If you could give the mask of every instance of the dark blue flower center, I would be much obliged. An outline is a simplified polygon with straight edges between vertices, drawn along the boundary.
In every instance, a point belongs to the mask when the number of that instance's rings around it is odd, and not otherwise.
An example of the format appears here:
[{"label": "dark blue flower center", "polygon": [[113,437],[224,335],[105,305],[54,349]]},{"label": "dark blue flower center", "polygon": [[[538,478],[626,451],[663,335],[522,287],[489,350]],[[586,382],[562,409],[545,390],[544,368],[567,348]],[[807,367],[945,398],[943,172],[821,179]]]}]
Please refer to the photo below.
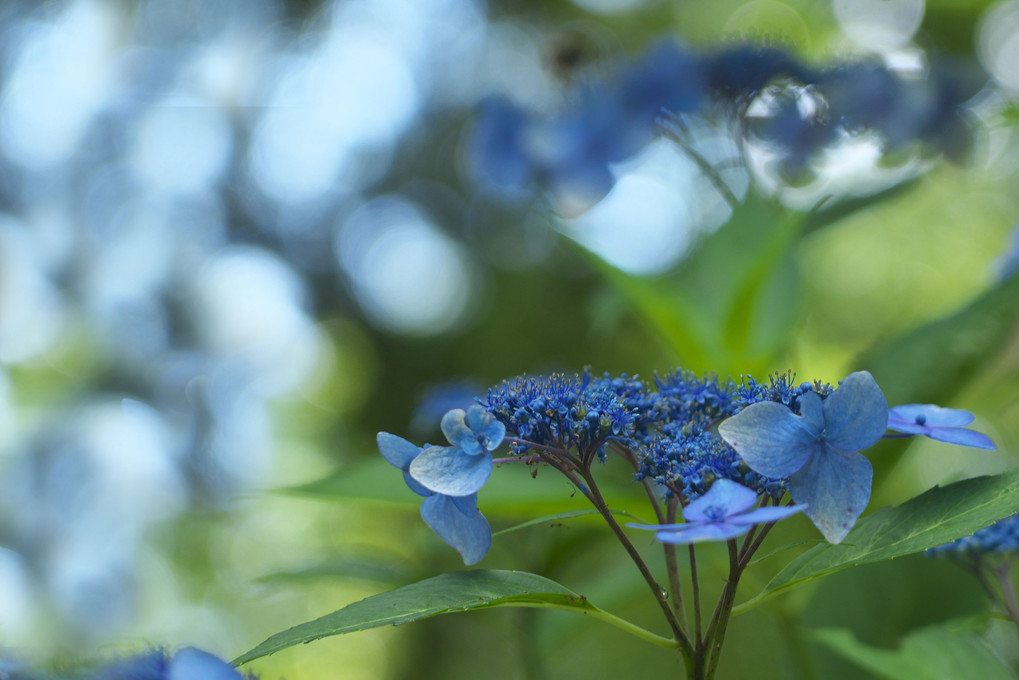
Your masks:
[{"label": "dark blue flower center", "polygon": [[915,423],[918,425],[924,425],[926,421],[926,415],[922,414],[919,414],[915,416]]},{"label": "dark blue flower center", "polygon": [[727,516],[727,509],[725,506],[717,505],[712,505],[705,508],[704,513],[705,517],[711,522],[722,522]]}]

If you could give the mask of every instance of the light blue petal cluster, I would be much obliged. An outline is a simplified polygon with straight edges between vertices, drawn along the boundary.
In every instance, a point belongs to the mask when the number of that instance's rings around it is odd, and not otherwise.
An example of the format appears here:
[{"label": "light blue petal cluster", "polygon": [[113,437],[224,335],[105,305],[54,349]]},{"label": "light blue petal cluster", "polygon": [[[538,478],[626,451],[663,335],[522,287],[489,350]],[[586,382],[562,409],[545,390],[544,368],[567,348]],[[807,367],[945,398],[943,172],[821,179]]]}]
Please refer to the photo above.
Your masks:
[{"label": "light blue petal cluster", "polygon": [[751,469],[768,477],[788,477],[790,494],[795,503],[807,505],[805,512],[830,543],[840,543],[868,504],[871,488],[872,466],[858,451],[875,443],[881,438],[888,424],[888,409],[885,397],[870,374],[864,371],[850,374],[825,400],[813,390],[799,396],[800,414],[781,404],[769,401],[752,404],[719,425],[719,435],[739,453]]},{"label": "light blue petal cluster", "polygon": [[888,429],[907,434],[924,435],[936,440],[959,445],[996,451],[995,443],[985,434],[964,428],[975,420],[973,414],[966,410],[946,408],[931,404],[908,404],[889,408]]},{"label": "light blue petal cluster", "polygon": [[683,516],[686,522],[681,524],[648,525],[628,524],[632,528],[656,531],[656,539],[664,543],[681,544],[727,540],[744,534],[755,524],[777,521],[806,509],[805,505],[767,507],[751,509],[757,501],[757,492],[730,480],[718,479],[708,491],[683,509]]},{"label": "light blue petal cluster", "polygon": [[421,508],[422,517],[441,539],[459,552],[468,566],[480,561],[489,550],[492,538],[489,523],[477,508],[477,493],[490,477],[493,465],[491,452],[501,444],[506,428],[481,406],[475,405],[466,410],[454,409],[446,413],[440,426],[452,446],[433,446],[419,447],[395,435],[383,432],[377,435],[379,450],[388,462],[403,471],[405,481],[410,489],[424,498]]}]

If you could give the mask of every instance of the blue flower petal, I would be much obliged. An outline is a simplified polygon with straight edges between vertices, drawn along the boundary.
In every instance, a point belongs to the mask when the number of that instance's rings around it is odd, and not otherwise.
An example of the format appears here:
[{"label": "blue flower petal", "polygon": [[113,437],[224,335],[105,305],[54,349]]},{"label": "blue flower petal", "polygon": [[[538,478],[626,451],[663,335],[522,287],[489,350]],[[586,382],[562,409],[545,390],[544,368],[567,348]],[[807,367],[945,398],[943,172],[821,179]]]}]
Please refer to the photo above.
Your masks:
[{"label": "blue flower petal", "polygon": [[789,491],[793,500],[799,504],[806,504],[805,513],[830,543],[836,544],[842,541],[866,506],[870,498],[872,475],[872,465],[862,454],[854,451],[842,451],[829,446],[818,455],[813,456],[807,464],[789,479]]},{"label": "blue flower petal", "polygon": [[824,429],[825,425],[822,399],[816,392],[810,391],[803,394],[799,397],[800,414],[815,432],[819,432]]},{"label": "blue flower petal", "polygon": [[708,491],[685,507],[682,512],[684,519],[688,522],[716,522],[731,515],[741,512],[753,506],[757,501],[757,492],[728,479],[717,479]]},{"label": "blue flower petal", "polygon": [[473,405],[466,411],[466,423],[488,451],[493,451],[500,445],[505,435],[505,426],[483,407],[479,405]]},{"label": "blue flower petal", "polygon": [[378,432],[377,437],[377,444],[382,455],[390,464],[404,471],[408,470],[412,461],[421,453],[423,449],[400,437],[386,432]]},{"label": "blue flower petal", "polygon": [[701,523],[676,525],[675,529],[664,529],[656,532],[656,539],[663,543],[678,544],[686,544],[713,541],[722,541],[734,538],[745,533],[750,529],[750,525],[736,525],[723,522],[717,523]]},{"label": "blue flower petal", "polygon": [[[889,429],[902,430],[896,425],[904,425],[911,426],[924,425],[930,427],[964,427],[974,422],[974,416],[971,412],[961,409],[946,408],[931,404],[907,404],[893,407],[889,409]],[[922,423],[917,422],[918,415],[922,419]]]},{"label": "blue flower petal", "polygon": [[421,507],[421,516],[428,525],[441,539],[460,553],[466,566],[470,566],[481,560],[489,550],[492,536],[488,522],[477,508],[465,513],[452,498],[444,495],[433,495],[424,500]]},{"label": "blue flower petal", "polygon": [[888,405],[883,393],[869,372],[861,371],[848,375],[836,390],[824,400],[823,406],[825,427],[825,438],[830,445],[845,451],[858,451],[872,445],[882,438],[887,428],[888,418]]},{"label": "blue flower petal", "polygon": [[773,506],[757,508],[729,517],[726,521],[733,524],[757,524],[781,520],[806,509],[806,505],[795,505],[791,506]]},{"label": "blue flower petal", "polygon": [[409,489],[419,496],[426,497],[432,495],[433,492],[426,488],[411,476],[409,472],[405,471],[403,473],[404,480]]},{"label": "blue flower petal", "polygon": [[961,428],[947,427],[934,427],[926,434],[932,439],[949,443],[965,446],[989,450],[996,450],[996,445],[988,436],[976,431]]},{"label": "blue flower petal", "polygon": [[474,493],[466,496],[449,496],[449,497],[456,507],[464,514],[470,514],[478,510],[478,493]]},{"label": "blue flower petal", "polygon": [[466,412],[461,409],[452,409],[443,416],[440,427],[450,444],[460,449],[465,453],[472,456],[480,455],[484,450],[479,442],[476,434],[465,421]]},{"label": "blue flower petal", "polygon": [[752,470],[766,477],[775,478],[786,477],[799,470],[822,445],[819,439],[821,432],[816,430],[809,421],[793,413],[788,407],[773,401],[763,401],[751,405],[721,423],[718,429],[720,436],[735,449]]},{"label": "blue flower petal", "polygon": [[466,496],[476,492],[486,483],[492,471],[492,460],[490,455],[469,455],[455,447],[445,447],[433,446],[424,450],[411,464],[409,471],[412,477],[428,489],[436,493],[452,496]]},{"label": "blue flower petal", "polygon": [[167,680],[243,680],[243,676],[232,666],[228,663],[211,654],[189,646],[177,652],[171,661],[167,675]]}]

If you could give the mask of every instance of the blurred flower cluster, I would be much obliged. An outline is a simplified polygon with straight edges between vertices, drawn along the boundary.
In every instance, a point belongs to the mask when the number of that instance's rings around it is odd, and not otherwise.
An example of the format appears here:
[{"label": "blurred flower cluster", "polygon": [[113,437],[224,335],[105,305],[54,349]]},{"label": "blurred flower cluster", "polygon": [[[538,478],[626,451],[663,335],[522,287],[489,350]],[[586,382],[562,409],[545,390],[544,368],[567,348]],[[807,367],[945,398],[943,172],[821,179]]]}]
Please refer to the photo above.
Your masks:
[{"label": "blurred flower cluster", "polygon": [[25,667],[16,662],[0,661],[0,676],[6,680],[257,680],[257,676],[250,672],[243,675],[226,662],[207,652],[189,646],[170,655],[165,649],[156,649],[100,664],[84,664],[79,668],[57,672],[51,672]]},{"label": "blurred flower cluster", "polygon": [[[510,198],[532,190],[537,183],[548,187],[565,212],[585,210],[608,194],[617,181],[617,166],[635,156],[656,137],[667,136],[704,165],[719,161],[700,157],[695,141],[704,126],[728,130],[737,148],[745,150],[744,164],[758,163],[759,169],[789,184],[806,184],[816,179],[826,161],[850,148],[872,147],[884,159],[896,154],[909,157],[941,153],[954,160],[963,160],[972,143],[965,103],[983,86],[983,77],[953,64],[932,64],[925,69],[894,69],[878,61],[856,61],[816,69],[778,48],[738,44],[713,53],[699,54],[667,39],[621,70],[613,80],[582,84],[564,110],[539,116],[502,97],[483,101],[472,149],[475,168],[486,186]],[[719,189],[732,197],[736,191],[718,174]],[[913,155],[902,152],[915,147]]]}]

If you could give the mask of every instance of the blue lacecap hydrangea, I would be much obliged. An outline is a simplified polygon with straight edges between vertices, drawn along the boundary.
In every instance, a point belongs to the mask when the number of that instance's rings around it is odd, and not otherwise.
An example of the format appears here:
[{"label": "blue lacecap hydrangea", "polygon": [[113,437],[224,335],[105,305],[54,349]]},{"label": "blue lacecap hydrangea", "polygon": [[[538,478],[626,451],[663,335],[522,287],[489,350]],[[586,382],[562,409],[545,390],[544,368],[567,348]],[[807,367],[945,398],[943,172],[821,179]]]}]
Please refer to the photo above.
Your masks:
[{"label": "blue lacecap hydrangea", "polygon": [[[492,452],[507,439],[511,458],[531,464],[565,462],[565,468],[585,467],[615,452],[628,457],[636,467],[635,480],[653,480],[668,498],[678,496],[685,507],[708,494],[723,480],[723,487],[746,489],[724,494],[724,506],[743,517],[746,492],[778,501],[786,492],[832,544],[842,541],[870,501],[872,467],[860,451],[879,441],[890,427],[907,435],[922,434],[947,442],[981,448],[994,448],[988,437],[964,427],[974,419],[969,412],[916,403],[889,409],[882,392],[869,372],[851,373],[835,387],[822,382],[797,382],[792,374],[777,374],[762,382],[746,376],[739,382],[677,370],[654,378],[653,386],[633,375],[592,377],[590,370],[578,375],[522,376],[501,382],[468,410],[454,409],[443,417],[441,427],[451,446],[418,446],[393,434],[379,432],[378,445],[385,459],[402,471],[408,487],[423,498],[422,517],[443,540],[461,552],[466,564],[474,564],[486,554],[491,542],[491,528],[478,508],[478,493],[493,472]],[[690,538],[748,525],[739,518],[696,534],[678,531]]]}]

